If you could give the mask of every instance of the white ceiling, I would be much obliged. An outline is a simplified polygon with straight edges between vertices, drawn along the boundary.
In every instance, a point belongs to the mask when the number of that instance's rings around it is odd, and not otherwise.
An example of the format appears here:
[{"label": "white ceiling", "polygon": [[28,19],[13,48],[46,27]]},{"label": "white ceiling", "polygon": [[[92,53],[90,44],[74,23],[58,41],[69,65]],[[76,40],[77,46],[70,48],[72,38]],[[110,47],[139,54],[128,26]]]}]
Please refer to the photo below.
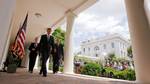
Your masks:
[{"label": "white ceiling", "polygon": [[[92,5],[99,0],[17,0],[15,12],[14,10],[14,16],[13,18],[11,27],[13,28],[11,38],[12,42],[15,37],[20,25],[23,23],[25,17],[27,12],[28,12],[29,16],[28,19],[28,23],[26,37],[26,42],[32,42],[35,37],[39,36],[44,33],[46,28],[48,27],[55,26],[52,28],[55,28],[59,26],[60,25],[65,22],[65,15],[66,11],[71,10],[76,14],[78,14]],[[39,13],[42,15],[39,17],[35,16],[35,13]]]}]

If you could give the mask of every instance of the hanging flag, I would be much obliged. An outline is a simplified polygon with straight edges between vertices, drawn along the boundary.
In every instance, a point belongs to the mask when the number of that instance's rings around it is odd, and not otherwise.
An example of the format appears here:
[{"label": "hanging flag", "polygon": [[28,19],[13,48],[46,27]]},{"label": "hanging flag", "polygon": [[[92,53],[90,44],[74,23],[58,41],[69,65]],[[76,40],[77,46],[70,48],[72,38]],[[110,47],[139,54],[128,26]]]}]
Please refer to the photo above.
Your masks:
[{"label": "hanging flag", "polygon": [[26,30],[27,24],[28,14],[27,14],[22,26],[20,27],[16,36],[13,47],[13,53],[15,53],[18,57],[22,59],[25,54],[25,49],[24,48],[26,36]]}]

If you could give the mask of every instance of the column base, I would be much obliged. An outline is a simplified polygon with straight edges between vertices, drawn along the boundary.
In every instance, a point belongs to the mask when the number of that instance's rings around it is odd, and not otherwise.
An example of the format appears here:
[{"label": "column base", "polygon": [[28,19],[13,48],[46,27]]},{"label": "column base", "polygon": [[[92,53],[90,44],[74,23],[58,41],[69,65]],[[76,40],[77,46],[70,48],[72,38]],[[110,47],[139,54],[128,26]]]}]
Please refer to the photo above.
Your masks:
[{"label": "column base", "polygon": [[67,74],[76,74],[73,72],[67,72],[65,71],[62,73]]},{"label": "column base", "polygon": [[150,84],[150,81],[145,82],[147,81],[142,81],[136,80],[135,83],[140,84]]}]

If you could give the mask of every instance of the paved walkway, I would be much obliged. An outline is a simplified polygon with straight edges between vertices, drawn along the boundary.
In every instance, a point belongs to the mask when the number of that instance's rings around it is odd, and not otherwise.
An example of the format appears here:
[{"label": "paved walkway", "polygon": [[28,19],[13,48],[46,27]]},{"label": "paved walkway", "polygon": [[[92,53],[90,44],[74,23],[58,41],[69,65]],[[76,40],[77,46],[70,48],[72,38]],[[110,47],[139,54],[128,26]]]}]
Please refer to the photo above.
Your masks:
[{"label": "paved walkway", "polygon": [[33,73],[32,74],[28,73],[26,69],[17,69],[17,72],[16,73],[12,73],[0,72],[0,84],[133,84],[133,82],[121,80],[112,79],[108,78],[97,77],[87,76],[81,75],[77,75],[61,74],[53,74],[49,73],[47,77],[43,77],[40,75],[39,75],[37,71]]}]

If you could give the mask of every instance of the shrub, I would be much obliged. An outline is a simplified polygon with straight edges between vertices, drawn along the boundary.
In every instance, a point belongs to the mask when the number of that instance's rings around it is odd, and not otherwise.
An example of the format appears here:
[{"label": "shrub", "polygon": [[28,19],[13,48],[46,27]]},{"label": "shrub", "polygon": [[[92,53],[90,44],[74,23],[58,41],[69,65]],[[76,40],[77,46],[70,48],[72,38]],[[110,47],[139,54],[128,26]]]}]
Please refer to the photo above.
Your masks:
[{"label": "shrub", "polygon": [[136,79],[135,75],[135,71],[131,69],[127,69],[125,70],[127,73],[126,77],[127,75],[126,80],[135,80]]},{"label": "shrub", "polygon": [[51,63],[49,63],[49,70],[53,70],[53,64]]},{"label": "shrub", "polygon": [[[135,71],[131,69],[126,69],[122,71],[116,70],[110,67],[106,67],[104,68],[106,73],[106,77],[117,78],[118,79],[131,80],[135,80],[136,79],[135,75]],[[113,75],[114,76],[111,76],[111,72]]]},{"label": "shrub", "polygon": [[63,66],[60,66],[59,69],[60,72],[63,72]]},{"label": "shrub", "polygon": [[99,74],[102,69],[100,65],[95,63],[87,63],[83,68],[81,71],[81,74],[89,75],[94,76],[99,76]]},{"label": "shrub", "polygon": [[112,78],[116,75],[114,75],[115,73],[115,69],[114,69],[110,67],[104,67],[105,72],[105,76],[108,77]]}]

